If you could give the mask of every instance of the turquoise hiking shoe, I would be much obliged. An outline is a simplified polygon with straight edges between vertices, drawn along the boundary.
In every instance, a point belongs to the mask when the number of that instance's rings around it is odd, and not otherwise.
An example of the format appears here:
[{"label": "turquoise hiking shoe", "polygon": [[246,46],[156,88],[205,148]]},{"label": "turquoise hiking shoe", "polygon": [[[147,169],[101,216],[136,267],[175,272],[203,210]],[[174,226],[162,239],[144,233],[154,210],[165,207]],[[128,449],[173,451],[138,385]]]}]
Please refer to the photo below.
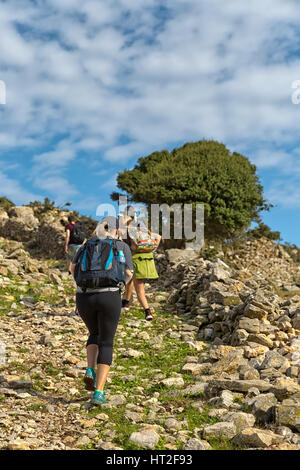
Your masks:
[{"label": "turquoise hiking shoe", "polygon": [[96,405],[100,405],[104,403],[106,403],[107,400],[106,400],[104,392],[98,391],[95,390],[94,393],[93,397],[91,401],[91,403]]},{"label": "turquoise hiking shoe", "polygon": [[87,368],[86,371],[84,378],[85,388],[86,390],[93,391],[96,389],[96,373],[94,369],[92,368]]}]

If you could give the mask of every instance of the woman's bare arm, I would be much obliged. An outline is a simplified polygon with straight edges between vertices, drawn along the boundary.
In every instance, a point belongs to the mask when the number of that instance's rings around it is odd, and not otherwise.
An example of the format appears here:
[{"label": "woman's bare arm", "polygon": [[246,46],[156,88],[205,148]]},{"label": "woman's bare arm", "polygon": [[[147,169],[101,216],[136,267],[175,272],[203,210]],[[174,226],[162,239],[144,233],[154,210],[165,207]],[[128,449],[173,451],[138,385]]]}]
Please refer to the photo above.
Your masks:
[{"label": "woman's bare arm", "polygon": [[130,282],[133,276],[133,272],[128,269],[125,270],[126,276],[126,281],[125,281],[127,285]]},{"label": "woman's bare arm", "polygon": [[70,231],[68,228],[66,231],[65,249],[66,254],[68,251],[68,246],[70,238]]},{"label": "woman's bare arm", "polygon": [[156,246],[154,251],[156,251],[161,241],[162,237],[162,236],[156,233],[152,233],[153,237],[154,236],[156,240]]},{"label": "woman's bare arm", "polygon": [[71,272],[74,278],[76,264],[71,264],[71,269],[70,267],[71,271]]}]

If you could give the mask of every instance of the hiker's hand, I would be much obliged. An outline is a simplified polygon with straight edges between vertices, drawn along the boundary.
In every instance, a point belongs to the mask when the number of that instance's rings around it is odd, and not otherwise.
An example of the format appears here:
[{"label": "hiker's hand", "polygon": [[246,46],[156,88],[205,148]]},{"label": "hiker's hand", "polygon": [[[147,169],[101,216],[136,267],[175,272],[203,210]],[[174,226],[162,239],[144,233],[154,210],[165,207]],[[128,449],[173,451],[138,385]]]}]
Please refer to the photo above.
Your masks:
[{"label": "hiker's hand", "polygon": [[68,246],[66,246],[65,249],[65,253],[68,253]]},{"label": "hiker's hand", "polygon": [[159,235],[158,234],[155,240],[156,244],[153,251],[155,251],[153,252],[157,251],[159,245],[162,237]]}]

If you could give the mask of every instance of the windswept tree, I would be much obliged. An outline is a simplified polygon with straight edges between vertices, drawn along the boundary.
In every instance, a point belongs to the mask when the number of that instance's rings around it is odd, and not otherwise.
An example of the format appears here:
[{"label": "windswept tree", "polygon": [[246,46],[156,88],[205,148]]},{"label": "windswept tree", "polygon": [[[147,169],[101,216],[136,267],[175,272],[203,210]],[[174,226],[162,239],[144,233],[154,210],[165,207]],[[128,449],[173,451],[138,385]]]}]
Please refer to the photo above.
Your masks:
[{"label": "windswept tree", "polygon": [[281,235],[279,231],[272,231],[269,226],[263,223],[264,222],[259,222],[257,226],[247,232],[247,236],[249,240],[254,239],[259,239],[263,237],[272,240],[276,241],[280,241],[282,240]]},{"label": "windswept tree", "polygon": [[[171,152],[164,150],[155,152],[146,157],[139,158],[137,163],[132,170],[126,170],[118,174],[117,185],[127,196],[129,201],[146,204],[149,209],[152,204],[192,204],[194,209],[197,204],[204,204],[205,226],[205,237],[211,239],[226,239],[231,237],[235,234],[248,228],[253,221],[260,221],[259,213],[272,207],[263,197],[263,188],[256,173],[256,166],[250,163],[247,157],[235,152],[231,153],[224,144],[214,141],[203,140],[193,143],[187,143]],[[111,198],[117,200],[120,193],[112,193]]]},{"label": "windswept tree", "polygon": [[16,205],[10,200],[6,197],[4,196],[0,196],[0,208],[1,208],[7,211],[13,207]]}]

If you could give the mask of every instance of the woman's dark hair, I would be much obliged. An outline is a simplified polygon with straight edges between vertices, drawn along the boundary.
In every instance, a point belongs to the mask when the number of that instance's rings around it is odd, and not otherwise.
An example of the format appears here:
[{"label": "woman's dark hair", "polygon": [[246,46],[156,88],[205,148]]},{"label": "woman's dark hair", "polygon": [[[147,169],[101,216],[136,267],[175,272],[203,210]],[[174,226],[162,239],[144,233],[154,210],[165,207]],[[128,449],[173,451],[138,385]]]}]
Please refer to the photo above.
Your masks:
[{"label": "woman's dark hair", "polygon": [[131,221],[132,220],[134,219],[136,214],[137,214],[133,206],[132,205],[128,205],[130,206],[127,206],[126,211],[127,216],[131,217]]},{"label": "woman's dark hair", "polygon": [[74,221],[75,221],[75,217],[73,216],[68,216],[68,222],[71,223]]}]

